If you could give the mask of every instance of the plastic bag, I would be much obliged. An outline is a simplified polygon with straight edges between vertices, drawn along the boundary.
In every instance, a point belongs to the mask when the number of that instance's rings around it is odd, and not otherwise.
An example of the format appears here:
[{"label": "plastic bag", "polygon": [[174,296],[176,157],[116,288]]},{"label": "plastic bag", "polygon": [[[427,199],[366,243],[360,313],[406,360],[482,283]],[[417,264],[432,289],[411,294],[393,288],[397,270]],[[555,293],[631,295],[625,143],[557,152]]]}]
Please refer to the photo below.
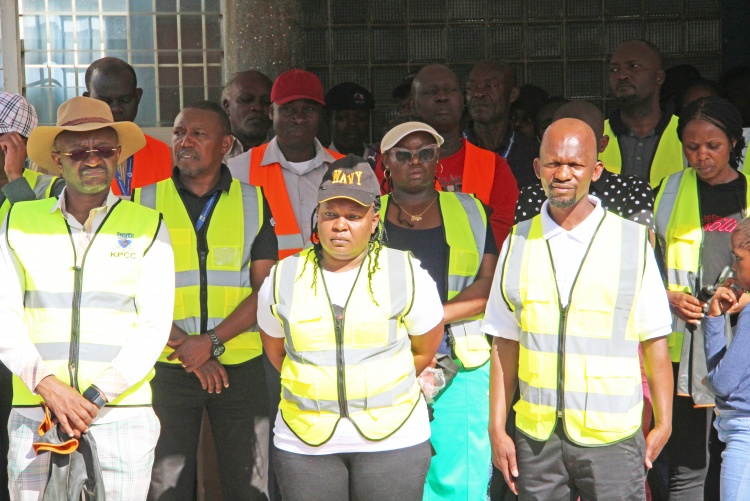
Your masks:
[{"label": "plastic bag", "polygon": [[443,370],[440,368],[426,367],[417,379],[417,381],[428,403],[431,403],[432,399],[445,387],[446,383]]}]

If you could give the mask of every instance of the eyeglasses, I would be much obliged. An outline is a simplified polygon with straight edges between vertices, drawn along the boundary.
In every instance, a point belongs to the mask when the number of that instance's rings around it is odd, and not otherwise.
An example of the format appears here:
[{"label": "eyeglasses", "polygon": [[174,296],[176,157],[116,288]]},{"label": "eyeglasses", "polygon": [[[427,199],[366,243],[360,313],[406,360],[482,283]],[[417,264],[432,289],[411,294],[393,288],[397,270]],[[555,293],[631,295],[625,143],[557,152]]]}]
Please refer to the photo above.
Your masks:
[{"label": "eyeglasses", "polygon": [[56,151],[57,154],[68,156],[75,162],[80,162],[86,160],[92,152],[101,159],[105,160],[110,158],[117,153],[120,146],[113,148],[104,146],[94,149],[88,150],[84,148],[76,149],[70,152],[66,152]]},{"label": "eyeglasses", "polygon": [[389,150],[393,158],[397,163],[402,164],[410,163],[416,155],[419,162],[426,163],[437,159],[438,145],[429,145],[417,150],[413,150],[402,148],[393,148]]}]

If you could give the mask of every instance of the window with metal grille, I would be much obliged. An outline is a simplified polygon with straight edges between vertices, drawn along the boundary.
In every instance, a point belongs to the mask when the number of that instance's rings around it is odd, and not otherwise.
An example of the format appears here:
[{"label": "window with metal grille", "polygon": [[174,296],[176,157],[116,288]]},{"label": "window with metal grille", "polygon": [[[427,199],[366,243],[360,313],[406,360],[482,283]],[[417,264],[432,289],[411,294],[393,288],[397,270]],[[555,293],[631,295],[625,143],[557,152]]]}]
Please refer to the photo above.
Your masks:
[{"label": "window with metal grille", "polygon": [[662,0],[655,2],[640,0],[378,0],[353,2],[349,0],[303,0],[306,60],[308,68],[319,75],[326,89],[344,81],[353,81],[371,90],[378,104],[372,119],[374,136],[397,113],[390,92],[409,73],[430,62],[445,62],[454,69],[463,85],[474,62],[487,58],[508,61],[516,69],[519,85],[532,82],[554,95],[590,100],[607,111],[611,108],[607,77],[607,58],[620,42],[634,37],[649,40],[662,49],[665,68],[682,63],[693,64],[705,78],[718,79],[721,61],[721,16],[719,0]]},{"label": "window with metal grille", "polygon": [[54,123],[57,108],[62,102],[83,92],[85,70],[91,62],[107,55],[121,58],[133,66],[137,74],[138,84],[144,91],[136,122],[143,126],[171,126],[175,117],[183,106],[197,100],[208,99],[219,102],[222,74],[222,56],[220,0],[19,0],[21,30],[25,75],[26,97],[36,108],[41,124]]}]

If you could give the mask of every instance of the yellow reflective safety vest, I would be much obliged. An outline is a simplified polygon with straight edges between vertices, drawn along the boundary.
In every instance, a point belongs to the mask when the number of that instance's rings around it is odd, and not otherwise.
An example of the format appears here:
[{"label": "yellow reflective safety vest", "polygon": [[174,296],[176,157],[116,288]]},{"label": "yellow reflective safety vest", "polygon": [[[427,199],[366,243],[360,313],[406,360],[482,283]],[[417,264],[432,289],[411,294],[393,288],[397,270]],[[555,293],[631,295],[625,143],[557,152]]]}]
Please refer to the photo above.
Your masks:
[{"label": "yellow reflective safety vest", "polygon": [[[173,181],[169,179],[135,190],[133,201],[152,208],[162,213],[169,232],[175,257],[176,284],[173,322],[181,329],[190,335],[197,335],[214,328],[233,312],[242,301],[251,294],[250,271],[252,245],[262,225],[263,217],[263,198],[260,188],[242,183],[233,178],[229,191],[220,193],[207,224],[207,239],[209,251],[206,256],[200,255],[195,228]],[[262,354],[262,346],[258,331],[245,331],[225,343],[226,351],[218,359],[222,364],[233,365],[245,362]],[[158,362],[178,364],[179,360],[168,361],[167,357],[175,350],[166,346]],[[206,293],[205,302],[201,300],[201,274],[205,274]]]},{"label": "yellow reflective safety vest", "polygon": [[283,419],[296,436],[308,445],[318,446],[329,440],[341,418],[349,418],[361,435],[370,440],[381,440],[393,434],[408,419],[420,398],[410,340],[403,319],[413,304],[414,289],[413,266],[409,253],[382,247],[377,260],[379,268],[368,278],[375,252],[371,250],[362,262],[342,315],[336,321],[322,273],[316,265],[313,249],[304,250],[279,262],[273,275],[274,303],[271,308],[284,327],[286,356],[281,367],[282,396],[279,407]]},{"label": "yellow reflective safety vest", "polygon": [[[450,192],[439,192],[438,202],[444,226],[446,243],[448,247],[448,290],[447,299],[450,300],[474,282],[484,253],[487,224],[486,214],[479,200],[470,194]],[[481,329],[482,314],[471,318],[446,324],[453,340],[453,349],[465,368],[477,368],[489,360],[490,346]],[[390,195],[386,195],[381,198],[381,218],[385,220]]]},{"label": "yellow reflective safety vest", "polygon": [[[677,134],[678,116],[672,116],[669,123],[661,135],[654,157],[651,163],[649,182],[652,188],[656,188],[663,179],[673,173],[678,172],[686,166],[683,158],[682,145]],[[599,154],[599,158],[610,172],[620,174],[622,167],[622,158],[617,137],[611,127],[609,119],[605,121],[604,135],[608,135],[610,139],[606,150]]]},{"label": "yellow reflective safety vest", "polygon": [[[126,201],[119,201],[112,206],[83,257],[81,266],[77,268],[75,249],[67,222],[59,210],[51,212],[57,200],[53,198],[14,204],[9,212],[7,233],[8,243],[21,265],[25,281],[24,304],[24,321],[31,339],[45,363],[57,378],[81,392],[88,388],[109,365],[135,331],[138,314],[135,301],[143,259],[156,237],[161,221],[159,213]],[[153,376],[153,371],[106,406],[139,406],[151,404],[151,390],[148,382]],[[37,406],[43,399],[32,393],[17,376],[13,377],[13,406]]]},{"label": "yellow reflective safety vest", "polygon": [[[697,297],[697,288],[701,278],[701,258],[703,239],[703,227],[700,214],[697,175],[691,167],[666,178],[655,200],[655,215],[656,233],[665,263],[668,290],[685,292]],[[682,395],[692,395],[697,405],[713,405],[713,397],[702,384],[689,384],[691,370],[688,356],[691,352],[692,339],[688,344],[684,342],[686,336],[693,337],[684,321],[673,315],[673,331],[668,337],[669,352],[672,362],[681,362],[684,356],[687,363],[681,363],[676,384],[677,394]],[[745,206],[743,216],[747,215],[750,208],[750,190],[746,190]],[[747,178],[747,185],[750,186],[750,172],[739,172]],[[705,362],[703,368],[697,371],[706,375]],[[702,354],[702,342],[700,351],[698,355]]]},{"label": "yellow reflective safety vest", "polygon": [[511,230],[507,255],[502,264],[501,288],[504,299],[520,324],[519,371],[520,400],[515,406],[517,428],[533,439],[545,441],[554,431],[558,417],[562,418],[567,436],[575,443],[586,446],[606,445],[629,438],[639,431],[641,424],[642,402],[641,374],[638,354],[639,334],[633,316],[649,249],[646,227],[607,212],[601,221],[589,246],[572,287],[567,306],[562,307],[548,244],[543,236],[541,215],[520,223]]},{"label": "yellow reflective safety vest", "polygon": [[[57,179],[57,177],[30,170],[27,167],[23,172],[23,176],[27,181],[29,185],[34,192],[37,199],[49,198],[54,184]],[[6,198],[0,206],[0,220],[2,220],[8,212],[11,206],[11,202]]]}]

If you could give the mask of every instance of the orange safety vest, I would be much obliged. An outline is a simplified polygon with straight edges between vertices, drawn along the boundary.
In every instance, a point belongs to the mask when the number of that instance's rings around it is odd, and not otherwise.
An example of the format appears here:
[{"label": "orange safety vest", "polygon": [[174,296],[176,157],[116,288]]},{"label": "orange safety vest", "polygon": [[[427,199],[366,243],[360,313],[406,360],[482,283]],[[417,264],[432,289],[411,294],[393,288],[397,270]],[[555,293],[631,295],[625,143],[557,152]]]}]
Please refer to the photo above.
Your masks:
[{"label": "orange safety vest", "polygon": [[[163,142],[144,133],[147,145],[133,155],[133,168],[131,182],[131,190],[153,184],[171,177],[173,167],[170,148]],[[118,196],[123,196],[116,179],[113,179],[111,185],[113,193]]]},{"label": "orange safety vest", "polygon": [[[486,205],[489,205],[491,192],[494,182],[496,163],[496,153],[476,146],[465,140],[464,143],[466,149],[465,153],[461,192],[473,194],[482,202]],[[382,162],[382,153],[377,155],[375,172],[381,185],[381,195],[387,194],[384,190],[382,181],[384,173]],[[435,190],[443,191],[437,180],[435,184]]]},{"label": "orange safety vest", "polygon": [[[281,166],[278,162],[266,165],[261,165],[268,143],[266,143],[251,149],[249,175],[248,183],[252,185],[262,187],[267,200],[270,206],[275,223],[275,230],[278,240],[278,256],[280,260],[301,251],[304,246],[304,242],[288,194]],[[345,157],[342,154],[326,149],[334,158],[339,159]]]}]

